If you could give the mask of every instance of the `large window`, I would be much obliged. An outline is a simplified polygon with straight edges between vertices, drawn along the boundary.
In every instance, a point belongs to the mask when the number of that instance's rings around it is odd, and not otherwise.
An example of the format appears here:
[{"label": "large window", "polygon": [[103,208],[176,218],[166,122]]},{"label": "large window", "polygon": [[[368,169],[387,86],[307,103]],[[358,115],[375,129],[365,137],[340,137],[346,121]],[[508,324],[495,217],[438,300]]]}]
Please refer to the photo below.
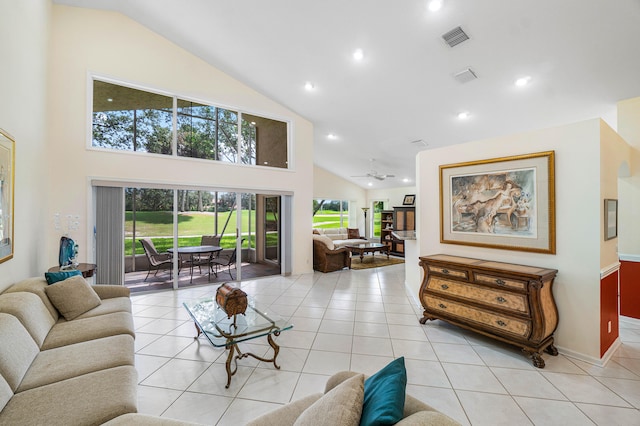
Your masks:
[{"label": "large window", "polygon": [[[179,98],[175,96],[163,95],[98,80],[93,80],[92,146],[123,151],[134,151],[177,156],[243,164],[280,168],[288,168],[288,126],[285,122]],[[175,139],[176,143],[175,151],[173,145]]]},{"label": "large window", "polygon": [[330,228],[349,227],[349,202],[344,200],[335,200],[317,199],[313,201],[313,228]]}]

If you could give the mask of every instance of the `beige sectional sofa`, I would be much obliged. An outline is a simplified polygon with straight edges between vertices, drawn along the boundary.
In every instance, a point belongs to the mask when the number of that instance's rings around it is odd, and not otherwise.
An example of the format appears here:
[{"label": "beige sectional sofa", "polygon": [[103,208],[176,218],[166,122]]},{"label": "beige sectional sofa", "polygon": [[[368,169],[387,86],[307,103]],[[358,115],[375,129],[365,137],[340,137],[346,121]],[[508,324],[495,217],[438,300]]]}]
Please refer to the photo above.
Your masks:
[{"label": "beige sectional sofa", "polygon": [[314,235],[323,235],[329,238],[333,243],[336,248],[341,248],[347,245],[352,244],[360,244],[366,242],[365,238],[360,236],[356,237],[349,238],[349,232],[348,228],[341,227],[339,228],[329,228],[325,229],[321,228],[313,228]]},{"label": "beige sectional sofa", "polygon": [[[96,425],[108,422],[115,424],[158,424],[175,425],[186,424],[156,417],[137,414],[137,375],[134,363],[134,327],[128,288],[120,286],[104,285],[90,286],[79,276],[49,286],[44,278],[31,278],[12,285],[0,295],[0,425]],[[72,310],[94,297],[94,307],[80,314]],[[59,308],[69,317],[76,317],[68,320],[59,313]],[[63,285],[53,290],[49,287]]]}]

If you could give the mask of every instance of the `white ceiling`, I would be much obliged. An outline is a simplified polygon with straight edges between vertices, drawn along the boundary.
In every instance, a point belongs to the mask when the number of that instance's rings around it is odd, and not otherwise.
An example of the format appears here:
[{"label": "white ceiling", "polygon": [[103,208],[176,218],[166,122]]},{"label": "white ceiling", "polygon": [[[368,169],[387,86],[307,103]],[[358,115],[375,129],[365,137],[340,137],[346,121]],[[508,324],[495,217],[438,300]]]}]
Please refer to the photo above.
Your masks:
[{"label": "white ceiling", "polygon": [[[59,4],[119,11],[313,122],[315,164],[363,187],[383,188],[415,185],[415,154],[420,150],[554,126],[602,116],[614,128],[616,101],[640,96],[640,0],[446,0],[438,13],[429,12],[426,0],[84,0],[54,0]],[[459,25],[467,32],[471,39],[453,48],[448,47],[440,36]],[[476,72],[478,79],[462,85],[452,75],[468,67]],[[349,177],[368,173],[373,158],[376,172],[397,176],[383,180]],[[531,84],[521,89],[513,84],[516,78],[531,75]],[[352,52],[361,47],[365,56],[361,62],[353,61]],[[464,121],[456,119],[460,111],[468,111],[471,117]],[[303,89],[307,80],[316,86],[312,93]],[[422,139],[427,147],[410,143]],[[336,141],[326,138],[331,132],[337,136]]]}]

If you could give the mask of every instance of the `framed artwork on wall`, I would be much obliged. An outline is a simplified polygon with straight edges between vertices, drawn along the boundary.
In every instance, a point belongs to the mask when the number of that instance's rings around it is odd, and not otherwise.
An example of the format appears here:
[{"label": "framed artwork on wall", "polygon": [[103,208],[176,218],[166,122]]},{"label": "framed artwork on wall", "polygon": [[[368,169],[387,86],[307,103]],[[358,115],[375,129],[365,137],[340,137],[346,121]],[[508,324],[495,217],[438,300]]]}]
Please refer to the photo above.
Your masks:
[{"label": "framed artwork on wall", "polygon": [[604,199],[604,241],[609,240],[618,237],[618,199]]},{"label": "framed artwork on wall", "polygon": [[543,152],[445,165],[440,166],[440,243],[467,245],[480,247],[555,254],[555,184],[554,151]]},{"label": "framed artwork on wall", "polygon": [[4,262],[12,258],[14,253],[14,187],[15,173],[14,169],[15,161],[15,143],[12,137],[0,128],[0,263]]},{"label": "framed artwork on wall", "polygon": [[413,206],[415,203],[415,194],[411,194],[409,195],[405,195],[403,201],[403,206]]}]

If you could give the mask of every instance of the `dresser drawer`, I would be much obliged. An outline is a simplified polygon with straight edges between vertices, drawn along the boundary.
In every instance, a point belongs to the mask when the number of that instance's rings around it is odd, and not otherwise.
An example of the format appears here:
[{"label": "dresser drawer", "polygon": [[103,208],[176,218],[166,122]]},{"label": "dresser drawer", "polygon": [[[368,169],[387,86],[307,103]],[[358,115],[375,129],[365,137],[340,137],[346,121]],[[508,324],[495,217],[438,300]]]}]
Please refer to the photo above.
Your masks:
[{"label": "dresser drawer", "polygon": [[455,278],[462,279],[468,281],[469,279],[469,274],[467,270],[450,268],[451,267],[444,267],[432,265],[428,265],[428,269],[430,273],[441,275],[448,276]]},{"label": "dresser drawer", "polygon": [[528,282],[519,280],[502,277],[493,276],[488,274],[474,273],[474,281],[478,283],[485,284],[491,284],[524,291],[526,291]]},{"label": "dresser drawer", "polygon": [[466,322],[474,322],[480,324],[494,332],[502,334],[506,333],[527,339],[530,335],[532,326],[531,321],[514,318],[472,307],[459,303],[443,299],[430,295],[423,295],[423,304],[434,313],[439,313],[453,317],[457,317]]},{"label": "dresser drawer", "polygon": [[521,314],[529,314],[528,300],[526,294],[514,293],[502,291],[467,283],[453,281],[445,278],[433,277],[428,283],[427,288],[431,291],[439,293],[443,295],[450,295],[476,302],[486,304],[492,307],[498,307]]}]

